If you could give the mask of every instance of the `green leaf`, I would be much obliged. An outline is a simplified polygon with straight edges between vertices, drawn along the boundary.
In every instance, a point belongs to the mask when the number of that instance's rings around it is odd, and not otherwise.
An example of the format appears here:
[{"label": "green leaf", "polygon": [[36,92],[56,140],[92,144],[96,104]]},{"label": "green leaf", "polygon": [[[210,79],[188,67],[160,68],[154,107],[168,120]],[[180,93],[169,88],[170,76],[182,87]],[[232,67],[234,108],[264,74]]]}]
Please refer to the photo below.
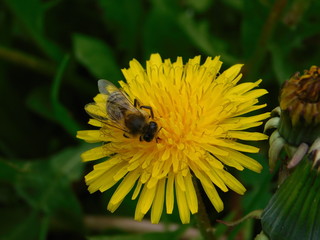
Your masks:
[{"label": "green leaf", "polygon": [[96,145],[94,144],[82,144],[77,147],[71,148],[67,148],[53,156],[50,160],[50,165],[54,172],[69,181],[74,181],[80,179],[83,173],[84,164],[82,162],[80,158],[81,153],[82,153],[88,150],[88,149],[96,147]]},{"label": "green leaf", "polygon": [[199,12],[203,12],[209,8],[213,3],[213,1],[211,0],[187,0],[186,3],[194,9]]},{"label": "green leaf", "polygon": [[280,186],[269,202],[262,215],[261,222],[264,233],[274,240],[290,239],[295,240],[306,239],[304,240],[318,239],[320,235],[320,179],[319,171],[312,166],[312,163],[306,156],[292,173]]},{"label": "green leaf", "polygon": [[270,46],[271,56],[273,61],[272,62],[272,66],[280,87],[282,83],[290,78],[294,72],[293,68],[292,70],[292,65],[286,63],[288,62],[285,60],[286,56],[286,52],[284,52],[283,47],[282,45],[276,46],[278,45],[273,44]]},{"label": "green leaf", "polygon": [[[178,5],[174,5],[174,2],[170,1],[153,0],[153,8],[146,19],[145,30],[145,46],[147,53],[159,51],[162,55],[166,52],[168,56],[176,57],[177,55],[190,57],[193,56],[195,51],[197,51],[209,56],[213,56],[222,55],[222,61],[231,64],[237,62],[237,59],[227,52],[230,48],[230,44],[224,40],[219,38],[213,34],[209,22],[213,19],[207,19],[195,20],[201,17],[196,15],[191,11],[186,11]],[[157,30],[155,31],[153,26],[157,26]]]},{"label": "green leaf", "polygon": [[[79,125],[73,118],[69,110],[60,102],[58,94],[60,92],[59,88],[60,84],[60,80],[56,80],[63,78],[60,75],[59,78],[55,78],[53,85],[56,85],[50,89],[47,85],[41,86],[37,86],[31,91],[27,97],[26,102],[27,107],[34,112],[40,115],[40,116],[60,125],[69,132],[71,136],[76,136],[76,131],[80,129]],[[51,100],[50,97],[50,90],[51,92]]]},{"label": "green leaf", "polygon": [[227,5],[232,8],[242,12],[244,7],[244,1],[242,0],[226,0],[223,2],[226,6]]},{"label": "green leaf", "polygon": [[115,81],[116,80],[120,80],[120,69],[117,64],[113,55],[111,48],[107,44],[100,40],[89,36],[79,34],[75,34],[73,37],[73,46],[76,58],[81,63],[90,71],[92,75],[99,79],[101,78]]},{"label": "green leaf", "polygon": [[51,90],[51,101],[53,109],[54,116],[57,121],[73,136],[77,135],[76,134],[76,131],[80,129],[80,127],[77,122],[73,119],[68,109],[60,102],[59,97],[60,87],[63,76],[64,73],[66,69],[70,59],[69,55],[66,55],[62,61],[59,67],[53,82]]},{"label": "green leaf", "polygon": [[[309,39],[316,38],[320,30],[320,26],[316,23],[320,19],[317,15],[318,20],[314,20],[311,14],[317,7],[315,6],[308,10],[310,0],[306,1],[297,0],[293,2],[291,7],[284,17],[285,21],[290,21],[285,25],[279,26],[273,43],[268,47],[271,53],[272,61],[271,61],[274,72],[276,75],[279,85],[290,78],[291,76],[297,72],[301,72],[304,70],[317,63],[319,57],[317,51],[311,51],[307,53],[307,56],[300,56],[302,50],[303,50],[307,47],[305,43]],[[305,15],[310,14],[305,19],[300,19],[304,13]],[[303,58],[303,62],[295,60],[302,58]],[[290,23],[295,25],[291,27]],[[310,44],[311,47],[314,44]]]},{"label": "green leaf", "polygon": [[150,54],[155,53],[160,53],[163,58],[176,58],[177,56],[188,57],[193,56],[193,48],[192,43],[188,37],[181,28],[178,21],[177,17],[180,13],[179,8],[175,5],[176,3],[175,1],[171,1],[153,0],[152,3],[152,9],[148,13],[145,19],[144,27],[143,32],[143,36],[144,58],[149,58]]},{"label": "green leaf", "polygon": [[63,55],[63,53],[59,46],[50,40],[45,37],[44,32],[44,25],[43,25],[45,14],[45,9],[42,1],[38,0],[27,0],[29,1],[21,0],[4,0],[14,14],[19,20],[23,25],[33,39],[46,54],[50,57],[56,61],[60,61]]},{"label": "green leaf", "polygon": [[251,57],[254,51],[256,50],[257,44],[261,34],[261,31],[268,15],[268,6],[264,5],[261,1],[257,1],[245,0],[244,5],[243,19],[241,28],[242,32],[242,44],[244,53],[244,57],[247,58]]},{"label": "green leaf", "polygon": [[140,38],[141,38],[139,29],[143,24],[143,5],[141,0],[121,0],[115,1],[103,0],[99,0],[98,2],[103,12],[104,21],[108,29],[112,31],[112,36],[114,36],[117,43],[116,47],[119,51],[123,51],[129,59],[137,55],[140,45]]},{"label": "green leaf", "polygon": [[22,0],[5,0],[6,3],[16,15],[25,25],[28,29],[36,33],[41,33],[43,30],[43,21],[44,13],[42,5],[42,2],[39,0],[30,0],[26,1]]},{"label": "green leaf", "polygon": [[36,86],[38,87],[34,87],[28,95],[26,100],[26,104],[29,109],[43,117],[52,121],[57,122],[55,117],[53,113],[54,111],[49,97],[50,93],[50,89],[46,86]]},{"label": "green leaf", "polygon": [[0,180],[8,182],[11,182],[15,180],[17,174],[19,169],[21,168],[20,163],[19,165],[12,161],[7,159],[1,158],[0,161]]},{"label": "green leaf", "polygon": [[6,238],[2,238],[2,239],[9,240],[22,240],[20,239],[29,240],[44,240],[46,239],[44,235],[43,234],[43,230],[47,229],[48,224],[47,217],[42,216],[36,211],[32,211],[34,212],[28,213],[26,214],[17,219],[15,219],[15,223],[0,231],[1,236]]},{"label": "green leaf", "polygon": [[[33,208],[41,210],[47,213],[51,213],[55,204],[58,194],[53,195],[53,190],[58,190],[60,185],[62,184],[52,171],[48,162],[44,161],[45,162],[34,162],[26,163],[24,167],[25,172],[19,174],[15,183],[16,189],[19,195]],[[53,197],[53,199],[50,198]]]},{"label": "green leaf", "polygon": [[[79,155],[93,145],[87,144],[72,148],[67,148],[53,156],[48,160],[44,159],[31,161],[22,160],[0,161],[5,168],[0,171],[0,178],[12,183],[18,196],[25,202],[14,215],[20,220],[7,223],[7,230],[5,232],[9,239],[46,239],[49,224],[54,219],[66,228],[77,229],[78,233],[82,227],[82,212],[80,204],[71,187],[71,183],[81,177],[83,172],[83,165]],[[4,172],[10,173],[14,176],[10,179]],[[26,212],[28,214],[20,214]],[[25,238],[20,237],[25,235]],[[0,230],[0,233],[4,232]]]},{"label": "green leaf", "polygon": [[209,26],[207,21],[197,22],[188,14],[181,14],[179,17],[179,22],[182,28],[193,42],[195,46],[196,46],[204,53],[209,56],[213,56],[222,55],[222,61],[228,64],[236,63],[236,58],[231,55],[227,53],[227,43],[211,35],[209,30]]},{"label": "green leaf", "polygon": [[54,156],[48,161],[40,161],[26,162],[20,166],[19,170],[16,174],[16,179],[14,183],[16,189],[19,195],[34,209],[36,209],[50,215],[61,212],[68,213],[64,216],[75,216],[74,218],[80,219],[81,213],[81,208],[71,188],[70,183],[75,180],[79,179],[82,175],[83,169],[83,163],[81,162],[80,155],[83,151],[87,150],[89,146],[86,144],[77,147],[66,149]]}]

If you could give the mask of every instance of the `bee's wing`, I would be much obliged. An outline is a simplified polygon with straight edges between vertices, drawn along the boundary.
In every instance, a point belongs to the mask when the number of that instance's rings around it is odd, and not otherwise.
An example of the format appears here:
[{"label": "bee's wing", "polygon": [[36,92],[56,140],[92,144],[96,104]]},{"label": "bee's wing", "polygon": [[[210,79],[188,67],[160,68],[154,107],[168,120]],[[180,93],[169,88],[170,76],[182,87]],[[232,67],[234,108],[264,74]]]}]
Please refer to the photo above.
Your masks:
[{"label": "bee's wing", "polygon": [[[90,103],[85,106],[86,112],[93,118],[104,123],[122,130],[126,132],[130,132],[125,125],[124,121],[127,114],[143,114],[139,110],[134,107],[126,95],[118,89],[115,85],[110,82],[106,80],[98,80],[98,86],[100,94],[97,95],[95,99],[95,103]],[[110,96],[114,99],[112,101],[108,101]]]},{"label": "bee's wing", "polygon": [[109,81],[101,79],[98,83],[99,92],[104,95],[108,96],[107,99],[112,93],[112,101],[109,101],[108,105],[107,106],[108,111],[107,111],[110,118],[116,121],[120,121],[125,118],[125,115],[130,114],[136,114],[140,115],[143,113],[136,108],[132,104],[127,96],[113,84]]},{"label": "bee's wing", "polygon": [[101,79],[101,80],[98,81],[98,88],[100,93],[103,94],[108,95],[108,96],[112,93],[118,91],[120,91],[114,84],[109,81]]},{"label": "bee's wing", "polygon": [[85,105],[85,111],[93,118],[110,126],[121,130],[125,132],[129,132],[128,131],[123,122],[124,121],[115,121],[110,118],[106,111],[106,108],[101,106],[100,104],[94,103],[90,103]]},{"label": "bee's wing", "polygon": [[99,94],[94,98],[95,102],[85,105],[85,110],[91,117],[108,125],[122,130],[126,132],[128,132],[127,128],[125,126],[123,119],[114,120],[117,118],[115,118],[115,114],[110,114],[110,111],[107,110],[111,108],[116,108],[116,106],[110,106],[110,104],[108,104],[108,99],[111,94],[115,92],[120,92],[120,90],[114,85],[110,82],[106,80],[99,80],[98,82],[98,86],[100,94]]}]

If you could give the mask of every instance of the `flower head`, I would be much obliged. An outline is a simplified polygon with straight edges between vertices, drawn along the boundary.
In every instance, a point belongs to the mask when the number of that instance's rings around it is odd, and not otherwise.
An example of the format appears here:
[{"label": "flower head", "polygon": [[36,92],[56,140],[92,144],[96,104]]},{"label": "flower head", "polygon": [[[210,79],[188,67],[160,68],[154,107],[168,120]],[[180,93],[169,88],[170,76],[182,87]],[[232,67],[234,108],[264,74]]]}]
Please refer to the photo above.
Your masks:
[{"label": "flower head", "polygon": [[[93,171],[88,174],[85,179],[91,193],[98,190],[102,192],[109,189],[122,179],[115,192],[109,201],[108,208],[112,212],[116,210],[128,193],[134,188],[132,199],[138,198],[135,214],[135,220],[141,220],[151,208],[151,221],[155,223],[159,222],[165,204],[167,214],[172,214],[175,198],[176,200],[181,220],[184,224],[190,222],[190,213],[198,213],[198,203],[193,178],[198,179],[211,202],[218,212],[223,211],[223,203],[218,194],[216,187],[225,192],[230,189],[240,194],[245,192],[244,186],[224,168],[231,167],[241,170],[246,168],[259,173],[262,167],[259,163],[240,152],[254,153],[258,152],[258,148],[237,141],[244,140],[254,141],[267,139],[266,135],[255,132],[248,132],[244,130],[261,125],[263,119],[268,117],[269,113],[246,117],[240,116],[262,108],[266,105],[257,105],[257,98],[268,92],[262,89],[254,89],[260,82],[237,84],[241,77],[240,70],[242,65],[236,64],[219,75],[220,68],[222,63],[218,57],[212,58],[208,57],[204,64],[200,65],[200,56],[191,59],[184,65],[181,56],[173,63],[168,59],[162,61],[160,54],[153,54],[147,63],[145,69],[135,60],[130,61],[130,68],[122,70],[127,82],[120,81],[121,89],[128,97],[132,104],[136,100],[143,106],[150,106],[159,129],[154,139],[150,142],[142,141],[137,137],[124,137],[123,130],[113,127],[98,119],[91,119],[88,123],[101,128],[96,130],[79,131],[77,137],[90,142],[105,142],[102,146],[90,150],[82,154],[83,161],[88,161],[108,157],[106,161],[95,165]],[[95,97],[95,104],[105,108],[107,99],[101,93]],[[147,114],[147,109],[139,109]]]},{"label": "flower head", "polygon": [[315,66],[311,66],[309,70],[306,70],[302,76],[298,73],[297,73],[287,81],[285,83],[282,89],[280,99],[280,106],[283,111],[287,111],[290,116],[293,126],[297,124],[299,120],[303,119],[306,123],[311,124],[320,123],[320,83],[320,67]]},{"label": "flower head", "polygon": [[270,137],[269,162],[270,168],[273,169],[281,151],[285,147],[290,160],[287,166],[289,168],[295,167],[307,154],[311,155],[316,166],[320,165],[320,78],[320,67],[313,65],[309,70],[305,70],[304,74],[296,73],[290,79],[286,81],[281,90],[280,99],[280,106],[276,108],[273,112],[276,116],[270,119],[265,126],[265,130],[271,128],[277,128]]}]

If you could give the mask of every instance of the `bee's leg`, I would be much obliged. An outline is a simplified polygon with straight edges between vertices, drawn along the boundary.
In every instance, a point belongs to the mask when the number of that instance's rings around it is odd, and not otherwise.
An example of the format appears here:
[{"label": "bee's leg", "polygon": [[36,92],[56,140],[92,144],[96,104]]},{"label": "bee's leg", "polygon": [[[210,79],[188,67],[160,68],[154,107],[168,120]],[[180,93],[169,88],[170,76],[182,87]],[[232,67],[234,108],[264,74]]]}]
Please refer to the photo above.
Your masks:
[{"label": "bee's leg", "polygon": [[[156,143],[159,143],[159,140],[161,140],[161,138],[157,136],[156,139]],[[159,133],[162,128],[161,126],[157,132],[157,135]]]},{"label": "bee's leg", "polygon": [[128,136],[124,133],[123,135],[125,138],[129,138],[129,136]]},{"label": "bee's leg", "polygon": [[136,99],[134,99],[134,107],[136,107],[140,106],[140,104],[138,100]]},{"label": "bee's leg", "polygon": [[141,109],[144,108],[149,110],[151,115],[152,120],[154,117],[154,116],[153,112],[152,107],[148,106],[140,106]]}]

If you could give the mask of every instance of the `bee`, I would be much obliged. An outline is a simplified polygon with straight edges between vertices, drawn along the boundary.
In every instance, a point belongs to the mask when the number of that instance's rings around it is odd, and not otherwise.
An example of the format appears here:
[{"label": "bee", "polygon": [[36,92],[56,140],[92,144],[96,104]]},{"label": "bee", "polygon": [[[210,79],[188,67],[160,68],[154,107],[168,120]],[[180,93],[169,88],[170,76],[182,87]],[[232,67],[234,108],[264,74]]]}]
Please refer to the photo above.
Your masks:
[{"label": "bee", "polygon": [[[128,135],[135,137],[139,135],[140,141],[144,141],[149,142],[153,140],[158,131],[158,124],[154,121],[150,121],[149,118],[154,119],[152,107],[148,106],[141,106],[135,98],[133,105],[125,94],[114,85],[110,82],[106,80],[99,80],[98,85],[99,91],[101,94],[100,98],[101,102],[91,103],[87,104],[85,107],[86,112],[93,118],[105,123],[116,128],[120,129],[124,131],[124,137],[129,137]],[[142,109],[146,109],[150,111],[150,115],[149,115]]]}]

